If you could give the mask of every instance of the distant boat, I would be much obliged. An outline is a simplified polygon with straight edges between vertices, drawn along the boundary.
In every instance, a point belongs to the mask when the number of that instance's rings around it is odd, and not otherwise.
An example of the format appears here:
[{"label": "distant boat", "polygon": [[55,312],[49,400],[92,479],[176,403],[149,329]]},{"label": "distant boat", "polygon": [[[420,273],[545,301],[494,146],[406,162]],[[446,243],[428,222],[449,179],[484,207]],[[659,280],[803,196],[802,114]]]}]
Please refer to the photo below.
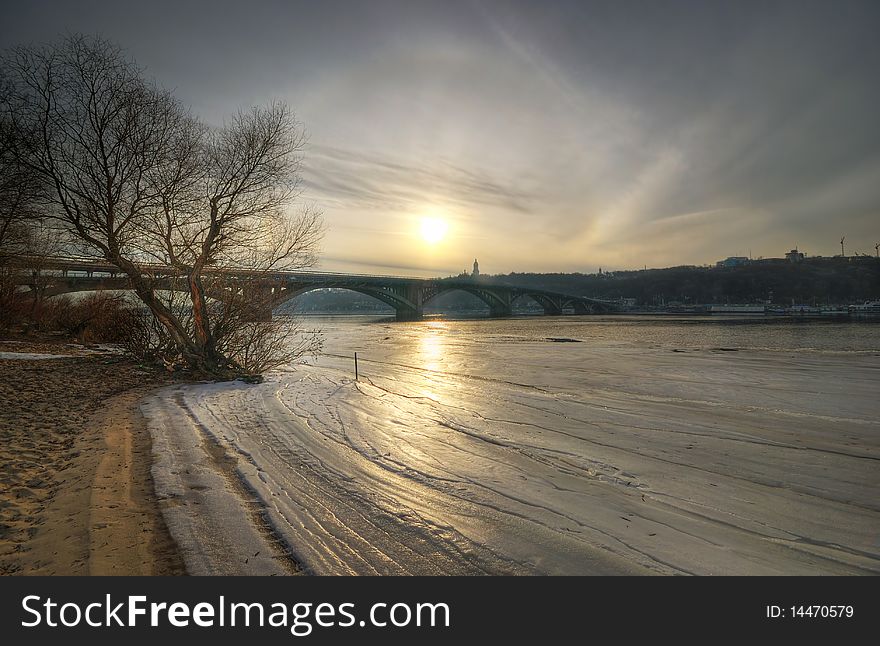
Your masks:
[{"label": "distant boat", "polygon": [[849,306],[848,310],[851,315],[859,317],[869,317],[880,316],[880,301],[867,301],[862,304]]},{"label": "distant boat", "polygon": [[803,305],[796,305],[786,309],[786,314],[790,316],[805,317],[832,317],[849,316],[849,309],[835,306],[829,306],[819,307]]},{"label": "distant boat", "polygon": [[841,316],[849,316],[850,313],[848,308],[840,306],[828,306],[821,308],[820,314],[823,316],[830,316],[834,317]]}]

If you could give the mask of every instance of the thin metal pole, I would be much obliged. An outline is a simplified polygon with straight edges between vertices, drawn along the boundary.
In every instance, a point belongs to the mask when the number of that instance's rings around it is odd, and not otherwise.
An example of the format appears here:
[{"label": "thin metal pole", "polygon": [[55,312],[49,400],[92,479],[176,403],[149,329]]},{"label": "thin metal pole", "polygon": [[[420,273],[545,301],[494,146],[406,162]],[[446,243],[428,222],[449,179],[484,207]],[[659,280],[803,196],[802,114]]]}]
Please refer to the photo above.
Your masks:
[{"label": "thin metal pole", "polygon": [[357,352],[355,352],[354,355],[355,378],[357,381],[358,379],[358,363]]}]

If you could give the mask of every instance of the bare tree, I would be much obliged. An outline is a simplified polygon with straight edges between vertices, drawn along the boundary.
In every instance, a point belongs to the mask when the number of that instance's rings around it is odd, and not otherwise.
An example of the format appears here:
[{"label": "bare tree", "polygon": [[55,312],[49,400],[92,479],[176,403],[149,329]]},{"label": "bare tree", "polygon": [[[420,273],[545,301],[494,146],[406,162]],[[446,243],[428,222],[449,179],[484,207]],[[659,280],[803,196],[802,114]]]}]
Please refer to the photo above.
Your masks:
[{"label": "bare tree", "polygon": [[[222,127],[208,127],[188,112],[171,94],[146,80],[142,72],[116,47],[103,39],[73,36],[46,47],[17,47],[2,57],[2,68],[7,88],[1,97],[2,118],[14,132],[12,153],[19,166],[40,179],[49,206],[44,215],[58,222],[82,251],[106,260],[125,272],[135,293],[167,332],[177,353],[191,369],[218,377],[250,371],[236,344],[227,342],[248,319],[240,304],[243,299],[265,300],[265,276],[268,271],[313,266],[323,229],[320,216],[309,209],[292,215],[290,208],[298,193],[298,174],[304,135],[285,104],[276,104],[238,112]],[[186,308],[168,294],[169,285],[188,294]],[[156,270],[156,264],[170,268],[170,272]],[[239,270],[232,280],[230,270]]]},{"label": "bare tree", "polygon": [[[20,276],[28,271],[19,261],[33,245],[35,238],[30,226],[39,193],[39,183],[36,177],[19,164],[15,156],[14,138],[16,134],[9,121],[0,117],[0,325],[6,327],[18,322],[25,312],[26,295],[19,291]],[[9,87],[0,80],[0,100],[8,94]]]}]

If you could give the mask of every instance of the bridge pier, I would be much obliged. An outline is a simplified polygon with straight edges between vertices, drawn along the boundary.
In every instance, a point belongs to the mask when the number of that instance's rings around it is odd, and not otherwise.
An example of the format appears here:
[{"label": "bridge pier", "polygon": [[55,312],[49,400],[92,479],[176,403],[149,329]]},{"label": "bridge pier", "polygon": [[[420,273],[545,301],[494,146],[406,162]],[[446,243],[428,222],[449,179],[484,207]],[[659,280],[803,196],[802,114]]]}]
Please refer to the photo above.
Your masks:
[{"label": "bridge pier", "polygon": [[423,311],[410,308],[405,308],[401,307],[396,309],[396,320],[400,322],[411,321],[419,321],[423,319]]},{"label": "bridge pier", "polygon": [[273,309],[277,303],[273,291],[272,287],[249,287],[244,293],[247,310],[245,313],[245,320],[248,322],[264,322],[273,320]]},{"label": "bridge pier", "polygon": [[490,318],[501,318],[508,317],[512,316],[512,307],[509,305],[495,305],[490,308]]},{"label": "bridge pier", "polygon": [[271,304],[265,305],[261,305],[250,310],[249,311],[246,317],[246,321],[251,323],[272,321],[273,317],[273,309]]}]

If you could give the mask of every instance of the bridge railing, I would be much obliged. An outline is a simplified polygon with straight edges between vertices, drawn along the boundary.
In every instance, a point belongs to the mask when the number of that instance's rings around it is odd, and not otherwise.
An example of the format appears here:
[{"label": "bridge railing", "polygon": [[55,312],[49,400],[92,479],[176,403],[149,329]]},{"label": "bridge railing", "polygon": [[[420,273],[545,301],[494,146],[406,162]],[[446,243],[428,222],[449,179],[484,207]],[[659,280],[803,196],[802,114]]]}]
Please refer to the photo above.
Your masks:
[{"label": "bridge railing", "polygon": [[[208,267],[203,272],[208,275],[217,274],[232,276],[286,279],[295,278],[318,278],[322,277],[380,279],[414,281],[431,281],[439,279],[397,275],[375,274],[358,274],[339,272],[296,270],[285,270],[269,271],[234,268]],[[15,260],[20,266],[30,268],[110,273],[125,273],[119,267],[105,261],[80,257],[68,257],[36,258],[20,257]],[[136,264],[138,268],[146,272],[167,275],[184,275],[184,272],[168,265],[141,262]]]}]

